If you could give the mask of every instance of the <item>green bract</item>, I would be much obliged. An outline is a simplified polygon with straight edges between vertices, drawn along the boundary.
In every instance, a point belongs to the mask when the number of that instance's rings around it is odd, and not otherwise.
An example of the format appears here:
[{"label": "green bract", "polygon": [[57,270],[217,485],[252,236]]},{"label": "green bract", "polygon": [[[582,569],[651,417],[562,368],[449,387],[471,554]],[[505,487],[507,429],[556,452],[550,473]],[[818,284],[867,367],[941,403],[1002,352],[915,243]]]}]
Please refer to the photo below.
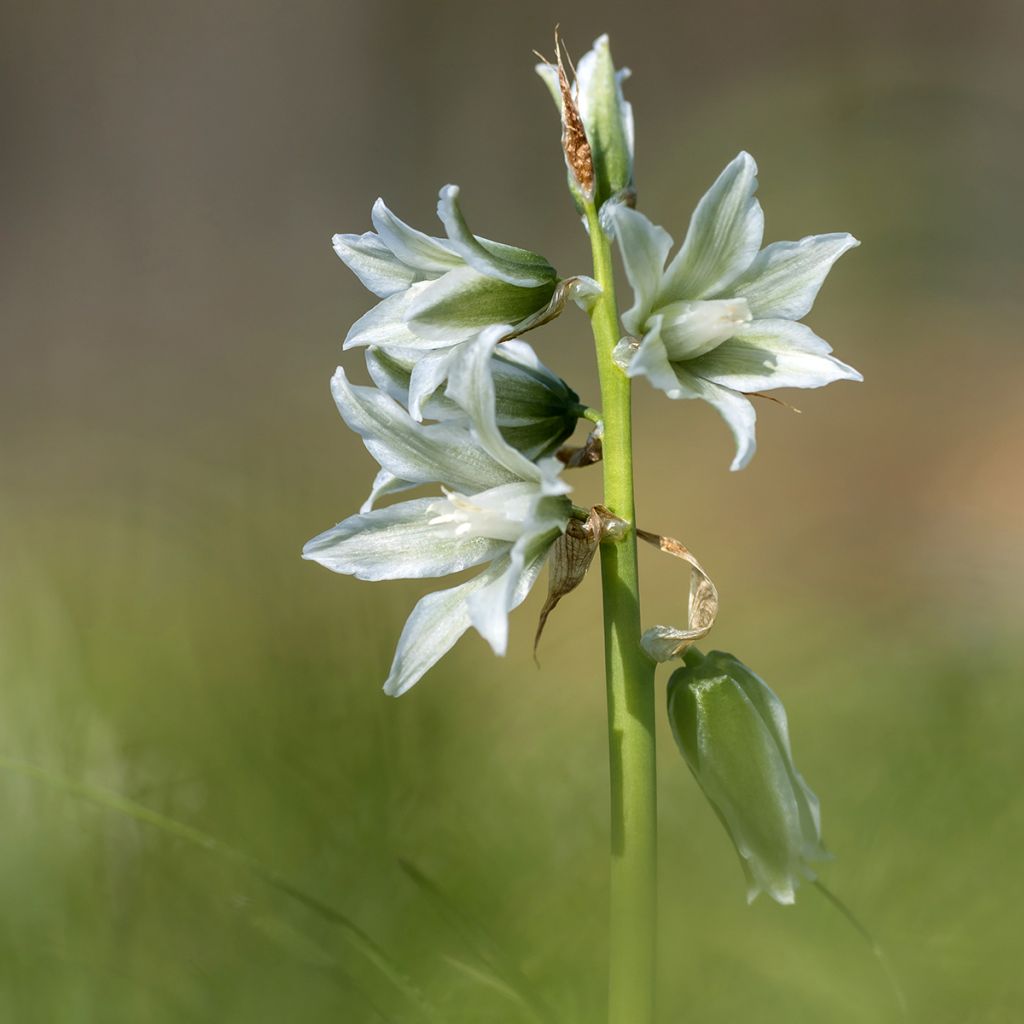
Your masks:
[{"label": "green bract", "polygon": [[675,739],[691,771],[724,824],[740,856],[748,883],[748,901],[763,891],[780,904],[793,904],[799,880],[816,878],[810,863],[828,858],[821,842],[819,802],[793,764],[785,710],[780,700],[759,677],[730,654],[714,651],[703,657],[692,649],[686,656],[686,665],[671,676],[668,687],[668,711]]},{"label": "green bract", "polygon": [[[634,126],[632,107],[623,97],[622,82],[630,76],[629,68],[616,69],[612,60],[608,36],[603,34],[594,43],[592,48],[580,59],[571,91],[584,124],[593,162],[595,179],[593,200],[598,208],[608,199],[633,192]],[[557,69],[547,63],[537,65],[536,69],[551,91],[557,107],[561,110],[562,100]],[[578,190],[570,174],[570,187],[575,194]]]},{"label": "green bract", "polygon": [[744,468],[755,452],[755,411],[744,395],[782,387],[815,388],[840,379],[861,380],[861,374],[832,356],[830,346],[799,320],[809,312],[826,275],[841,254],[860,243],[847,233],[809,236],[798,242],[776,242],[760,250],[765,219],[755,196],[757,166],[747,152],[738,154],[698,204],[681,248],[666,266],[673,238],[642,214],[621,204],[612,204],[609,217],[620,247],[626,272],[634,292],[634,305],[621,316],[629,336],[616,350],[616,358],[630,377],[643,376],[673,399],[704,399],[719,411],[735,436],[737,451],[731,469]]}]

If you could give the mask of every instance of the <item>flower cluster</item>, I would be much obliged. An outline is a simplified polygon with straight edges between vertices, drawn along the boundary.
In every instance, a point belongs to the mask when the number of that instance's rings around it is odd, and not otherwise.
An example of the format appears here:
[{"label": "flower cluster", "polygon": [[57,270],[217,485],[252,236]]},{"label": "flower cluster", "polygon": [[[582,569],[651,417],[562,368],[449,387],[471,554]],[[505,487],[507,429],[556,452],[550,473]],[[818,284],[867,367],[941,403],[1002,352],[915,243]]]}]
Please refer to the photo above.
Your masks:
[{"label": "flower cluster", "polygon": [[[780,903],[792,902],[799,878],[814,878],[812,863],[824,857],[817,800],[793,765],[784,708],[769,688],[730,654],[701,655],[691,646],[711,629],[719,602],[716,588],[695,557],[678,541],[645,532],[604,506],[574,508],[562,470],[600,460],[603,423],[567,383],[542,364],[523,336],[561,313],[570,298],[587,311],[601,303],[602,394],[621,398],[617,423],[628,416],[627,378],[642,377],[673,399],[703,399],[722,413],[736,440],[733,469],[743,468],[755,453],[755,413],[747,396],[782,387],[812,388],[861,375],[832,355],[830,347],[802,323],[834,261],[858,242],[849,234],[816,235],[761,247],[764,225],[753,158],[740,152],[701,199],[676,254],[670,236],[635,208],[633,112],[621,89],[629,71],[615,68],[605,35],[581,60],[572,84],[560,59],[538,67],[561,112],[563,149],[572,194],[591,234],[598,276],[610,283],[609,246],[616,242],[635,297],[616,329],[614,303],[589,276],[562,276],[536,252],[479,237],[468,228],[454,184],[440,189],[437,211],[445,235],[431,236],[398,219],[380,199],[372,208],[372,232],[334,236],[335,252],[379,301],[348,332],[343,348],[362,350],[372,386],[353,384],[341,367],[330,382],[344,423],[359,436],[380,468],[360,511],[306,543],[303,555],[333,571],[368,580],[441,578],[473,570],[477,572],[419,600],[403,628],[384,689],[395,696],[411,688],[472,626],[500,656],[507,649],[509,614],[526,596],[549,559],[553,570],[540,627],[555,604],[581,581],[599,544],[645,539],[692,566],[687,627],[656,627],[634,641],[654,661],[685,659],[669,683],[669,716],[681,752],[732,838],[747,873],[751,897],[764,890]],[[598,423],[583,448],[562,449],[583,416]],[[423,495],[379,505],[401,493],[425,488]]]},{"label": "flower cluster", "polygon": [[[499,654],[505,650],[507,613],[528,591],[554,538],[565,529],[571,508],[554,454],[573,432],[583,408],[574,390],[544,366],[520,335],[559,314],[570,297],[586,307],[599,289],[587,276],[563,277],[538,253],[474,235],[466,223],[456,185],[440,189],[437,211],[445,236],[431,236],[400,220],[380,199],[372,206],[372,232],[334,235],[334,250],[379,301],[350,328],[343,347],[363,349],[374,388],[353,386],[340,368],[331,385],[344,421],[361,436],[381,468],[359,513],[310,541],[303,554],[333,570],[367,579],[437,577],[489,562],[477,578],[421,600],[403,632],[386,688],[391,694],[405,691],[473,624]],[[734,470],[747,464],[754,452],[754,410],[745,395],[779,387],[814,387],[859,374],[832,356],[829,346],[798,321],[807,313],[833,261],[856,242],[849,234],[823,235],[761,247],[764,217],[756,198],[756,166],[744,152],[731,163],[699,203],[682,246],[669,262],[671,237],[634,208],[634,114],[621,89],[629,70],[614,68],[606,35],[580,60],[575,83],[568,85],[560,64],[537,67],[559,105],[572,106],[585,134],[592,195],[583,195],[570,173],[576,199],[603,207],[601,221],[617,242],[634,296],[615,357],[628,377],[644,376],[672,398],[703,398],[722,413],[737,439]],[[380,499],[423,485],[439,486],[442,495],[374,509]]]}]

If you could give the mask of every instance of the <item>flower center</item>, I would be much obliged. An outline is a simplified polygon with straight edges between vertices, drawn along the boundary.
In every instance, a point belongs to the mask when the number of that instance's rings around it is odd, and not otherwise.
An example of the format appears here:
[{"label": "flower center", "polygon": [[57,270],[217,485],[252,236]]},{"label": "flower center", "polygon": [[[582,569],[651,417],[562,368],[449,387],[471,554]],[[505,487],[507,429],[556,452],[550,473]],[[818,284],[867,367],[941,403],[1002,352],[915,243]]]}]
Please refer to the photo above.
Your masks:
[{"label": "flower center", "polygon": [[432,504],[428,511],[434,515],[429,521],[430,526],[449,526],[453,535],[462,538],[483,537],[514,542],[522,535],[524,525],[520,517],[511,517],[501,504],[487,500],[487,496],[468,496],[442,487],[446,498]]}]

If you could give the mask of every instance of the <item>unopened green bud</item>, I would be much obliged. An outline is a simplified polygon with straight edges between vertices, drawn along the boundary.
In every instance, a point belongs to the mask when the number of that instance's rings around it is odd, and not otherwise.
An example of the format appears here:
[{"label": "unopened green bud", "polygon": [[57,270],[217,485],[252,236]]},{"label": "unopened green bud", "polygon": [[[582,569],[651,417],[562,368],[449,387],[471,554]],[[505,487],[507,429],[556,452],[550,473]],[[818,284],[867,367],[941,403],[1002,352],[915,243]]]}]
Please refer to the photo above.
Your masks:
[{"label": "unopened green bud", "polygon": [[686,664],[671,676],[668,686],[668,710],[674,736],[688,766],[726,828],[741,859],[748,884],[748,902],[762,891],[781,904],[793,904],[799,880],[816,878],[810,863],[829,857],[821,844],[819,802],[793,764],[785,710],[780,700],[760,678],[730,654],[714,651],[704,656],[692,650],[686,654]]}]

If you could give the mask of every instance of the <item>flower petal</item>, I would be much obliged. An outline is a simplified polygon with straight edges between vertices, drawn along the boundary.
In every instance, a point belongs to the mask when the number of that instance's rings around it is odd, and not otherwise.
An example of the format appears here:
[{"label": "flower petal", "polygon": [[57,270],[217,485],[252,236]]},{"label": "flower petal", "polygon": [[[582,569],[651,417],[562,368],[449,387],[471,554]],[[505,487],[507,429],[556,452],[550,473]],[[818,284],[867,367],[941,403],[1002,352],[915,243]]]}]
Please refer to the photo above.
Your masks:
[{"label": "flower petal", "polygon": [[519,539],[513,547],[508,560],[508,568],[504,573],[470,595],[467,602],[471,624],[488,643],[496,655],[503,656],[507,651],[509,613],[525,599],[542,569],[549,549],[562,531],[555,526],[538,535],[528,535]]},{"label": "flower petal", "polygon": [[845,252],[861,243],[847,232],[806,237],[797,242],[780,242],[767,246],[738,280],[728,285],[729,294],[746,298],[755,318],[782,318],[797,321],[808,313],[824,280],[835,261]]},{"label": "flower petal", "polygon": [[748,305],[744,299],[680,301],[661,308],[658,315],[661,319],[661,334],[669,359],[673,362],[687,361],[713,350],[735,334],[751,317]]},{"label": "flower petal", "polygon": [[640,335],[643,331],[661,287],[664,264],[672,244],[671,236],[662,228],[654,224],[643,214],[620,203],[610,205],[610,218],[620,249],[626,274],[634,292],[634,305],[622,315],[622,323],[631,334]]},{"label": "flower petal", "polygon": [[616,359],[621,362],[626,373],[631,378],[645,376],[653,386],[663,391],[671,398],[676,399],[693,397],[681,387],[668,355],[661,333],[663,323],[661,315],[656,315],[648,322],[648,329],[637,349],[630,354],[621,342],[615,352]]},{"label": "flower petal", "polygon": [[423,279],[422,273],[398,260],[373,231],[361,235],[351,234],[334,234],[332,241],[335,252],[368,290],[380,297],[386,297],[402,291],[414,283]]},{"label": "flower petal", "polygon": [[842,379],[858,381],[863,379],[860,373],[829,354],[829,347],[803,324],[781,320],[757,320],[740,328],[733,337],[715,349],[689,363],[686,368],[701,378],[741,392],[752,392],[782,387],[817,388]]},{"label": "flower petal", "polygon": [[352,516],[309,541],[303,549],[303,558],[315,561],[332,571],[370,581],[437,577],[456,573],[494,558],[508,550],[509,542],[481,536],[458,536],[445,524],[435,525],[437,498],[423,498],[400,503],[364,514]]},{"label": "flower petal", "polygon": [[734,437],[738,451],[730,466],[731,471],[737,471],[745,467],[751,460],[756,450],[755,426],[756,412],[752,404],[742,395],[730,389],[700,378],[678,363],[673,366],[681,386],[691,393],[679,397],[699,398],[711,404],[722,416]]},{"label": "flower petal", "polygon": [[382,199],[378,198],[373,207],[371,217],[374,227],[383,242],[401,262],[431,278],[439,276],[451,269],[461,265],[463,261],[447,242],[431,237],[403,222],[388,209]]},{"label": "flower petal", "polygon": [[500,340],[507,332],[507,326],[500,325],[481,332],[451,370],[446,394],[467,412],[473,435],[484,450],[496,461],[523,480],[543,481],[547,494],[566,494],[571,488],[558,478],[558,469],[551,466],[557,460],[550,460],[544,464],[535,464],[508,443],[502,435],[497,423],[495,389],[492,366],[494,349]]},{"label": "flower petal", "polygon": [[764,218],[760,205],[754,196],[757,186],[757,165],[748,153],[742,151],[723,171],[699,203],[693,214],[685,240],[666,270],[659,302],[669,302],[679,299],[695,299],[711,296],[746,269],[757,254],[763,235]]},{"label": "flower petal", "polygon": [[413,332],[423,338],[439,340],[451,344],[468,339],[484,328],[496,324],[515,324],[546,307],[554,291],[554,281],[535,287],[521,287],[482,274],[467,266],[450,271],[437,280],[426,284],[417,293],[406,313],[406,323]]},{"label": "flower petal", "polygon": [[389,696],[399,696],[410,688],[450,650],[471,624],[467,601],[473,594],[501,576],[508,569],[509,557],[503,556],[495,561],[476,577],[457,586],[427,595],[418,602],[406,622],[398,642],[389,674],[383,688]]},{"label": "flower petal", "polygon": [[419,485],[415,482],[400,480],[387,470],[381,469],[377,474],[371,487],[371,492],[360,508],[360,513],[365,514],[373,509],[377,501],[383,497],[406,491]]},{"label": "flower petal", "polygon": [[344,349],[374,345],[384,348],[405,348],[428,349],[446,347],[452,342],[434,338],[424,338],[413,332],[406,323],[409,308],[423,289],[431,287],[434,282],[421,282],[385,298],[355,322],[350,329],[343,344]]},{"label": "flower petal", "polygon": [[411,416],[418,421],[423,421],[422,407],[446,380],[451,369],[461,352],[461,346],[455,346],[450,348],[427,354],[416,361],[411,370],[408,394],[408,409]]},{"label": "flower petal", "polygon": [[481,274],[521,287],[535,287],[552,282],[556,276],[554,270],[542,257],[529,251],[478,238],[470,231],[459,205],[459,186],[448,184],[440,190],[437,211],[453,247],[468,264]]},{"label": "flower petal", "polygon": [[440,482],[457,489],[472,492],[517,480],[517,476],[495,460],[476,443],[464,427],[446,423],[424,425],[416,422],[395,400],[375,388],[351,385],[340,366],[331,381],[332,394],[346,424],[362,438],[368,450],[381,466],[399,479],[415,483]]}]

